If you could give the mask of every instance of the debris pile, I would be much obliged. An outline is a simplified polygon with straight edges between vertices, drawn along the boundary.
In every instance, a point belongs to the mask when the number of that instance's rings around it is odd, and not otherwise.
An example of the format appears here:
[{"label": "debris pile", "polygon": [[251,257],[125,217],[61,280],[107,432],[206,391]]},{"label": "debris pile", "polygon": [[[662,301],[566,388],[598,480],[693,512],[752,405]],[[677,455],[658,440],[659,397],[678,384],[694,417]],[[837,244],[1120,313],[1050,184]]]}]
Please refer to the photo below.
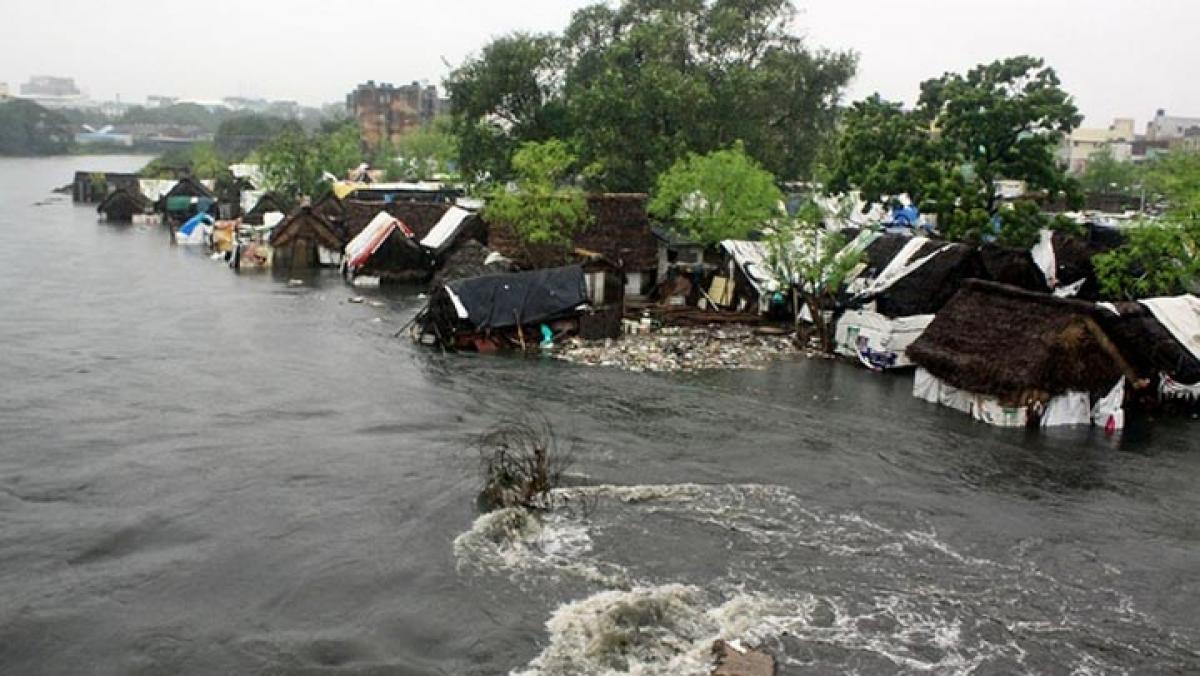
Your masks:
[{"label": "debris pile", "polygon": [[794,343],[792,336],[773,332],[765,333],[752,327],[712,325],[704,328],[666,327],[653,333],[626,335],[618,341],[609,340],[589,342],[574,338],[566,342],[552,352],[555,358],[578,364],[621,368],[634,372],[686,372],[714,369],[761,369],[778,357],[803,353]]}]

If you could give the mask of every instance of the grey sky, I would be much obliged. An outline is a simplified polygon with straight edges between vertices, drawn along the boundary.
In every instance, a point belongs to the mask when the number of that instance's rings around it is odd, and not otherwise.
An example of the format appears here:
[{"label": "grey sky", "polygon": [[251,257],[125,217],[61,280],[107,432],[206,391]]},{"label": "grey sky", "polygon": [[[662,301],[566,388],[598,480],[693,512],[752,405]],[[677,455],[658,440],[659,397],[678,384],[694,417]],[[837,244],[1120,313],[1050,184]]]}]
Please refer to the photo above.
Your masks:
[{"label": "grey sky", "polygon": [[[423,3],[410,0],[210,0],[200,3],[154,0],[125,0],[99,5],[91,0],[9,0],[0,23],[0,79],[14,90],[32,74],[69,75],[95,98],[141,102],[148,93],[214,100],[227,95],[265,96],[314,103],[340,100],[356,83],[370,79],[400,83],[412,80],[438,82],[448,72],[442,58],[455,65],[495,36],[514,30],[549,31],[563,27],[574,9],[592,3],[588,0],[443,0]],[[1140,130],[1157,107],[1179,114],[1200,116],[1200,92],[1193,81],[1200,63],[1200,43],[1193,35],[1200,19],[1200,0],[1005,0],[798,0],[800,32],[815,46],[856,50],[861,56],[860,71],[847,96],[852,100],[878,90],[888,98],[912,101],[922,79],[1003,56],[1025,53],[1043,56],[1056,68],[1091,125],[1107,125],[1114,116],[1133,116]]]}]

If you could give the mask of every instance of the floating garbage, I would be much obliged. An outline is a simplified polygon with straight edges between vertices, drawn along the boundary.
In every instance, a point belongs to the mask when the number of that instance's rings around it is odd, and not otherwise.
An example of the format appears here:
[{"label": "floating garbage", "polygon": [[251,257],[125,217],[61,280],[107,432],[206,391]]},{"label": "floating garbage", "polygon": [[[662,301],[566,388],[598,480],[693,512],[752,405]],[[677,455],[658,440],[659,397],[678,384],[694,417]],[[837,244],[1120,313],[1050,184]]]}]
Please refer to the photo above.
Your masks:
[{"label": "floating garbage", "polygon": [[289,279],[287,283],[288,287],[299,287],[304,285],[304,281],[300,279]]},{"label": "floating garbage", "polygon": [[348,299],[348,303],[359,304],[364,303],[365,298],[361,296],[356,296]]},{"label": "floating garbage", "polygon": [[733,325],[718,327],[667,327],[656,332],[627,334],[620,339],[590,342],[572,338],[552,351],[555,358],[578,364],[616,367],[635,372],[665,372],[719,369],[761,369],[777,357],[803,354],[789,335],[765,335],[750,327]]},{"label": "floating garbage", "polygon": [[379,288],[381,283],[381,278],[377,276],[360,275],[353,278],[352,285],[357,288]]}]

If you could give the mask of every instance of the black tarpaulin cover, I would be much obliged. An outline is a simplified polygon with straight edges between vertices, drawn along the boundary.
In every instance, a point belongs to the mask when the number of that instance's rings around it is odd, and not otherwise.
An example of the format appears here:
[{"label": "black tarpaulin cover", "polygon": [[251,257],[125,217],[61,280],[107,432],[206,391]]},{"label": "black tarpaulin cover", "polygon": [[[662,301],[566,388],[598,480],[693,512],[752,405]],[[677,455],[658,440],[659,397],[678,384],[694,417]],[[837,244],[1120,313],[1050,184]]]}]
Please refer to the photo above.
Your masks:
[{"label": "black tarpaulin cover", "polygon": [[582,267],[575,265],[565,267],[534,270],[515,273],[483,276],[452,282],[445,287],[458,301],[468,314],[466,321],[478,330],[492,329],[539,323],[562,317],[571,313],[588,300],[586,282]]}]

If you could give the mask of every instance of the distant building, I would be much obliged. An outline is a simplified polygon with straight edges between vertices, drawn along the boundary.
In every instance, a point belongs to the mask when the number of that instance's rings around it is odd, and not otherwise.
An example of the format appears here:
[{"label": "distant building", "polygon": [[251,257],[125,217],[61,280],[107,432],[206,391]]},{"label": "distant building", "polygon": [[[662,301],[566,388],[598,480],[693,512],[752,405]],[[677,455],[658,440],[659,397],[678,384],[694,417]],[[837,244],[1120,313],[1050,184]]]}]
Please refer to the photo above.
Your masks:
[{"label": "distant building", "polygon": [[8,84],[5,82],[0,82],[0,101],[6,100],[10,97]]},{"label": "distant building", "polygon": [[31,100],[47,108],[87,107],[90,103],[86,97],[77,87],[73,78],[52,76],[32,76],[30,80],[20,86],[20,97]]},{"label": "distant building", "polygon": [[169,107],[177,103],[179,99],[175,97],[156,95],[151,95],[146,98],[146,108],[162,108]]},{"label": "distant building", "polygon": [[1179,117],[1167,116],[1165,109],[1158,109],[1154,118],[1147,124],[1146,141],[1172,141],[1187,138],[1190,130],[1193,136],[1200,131],[1200,117]]},{"label": "distant building", "polygon": [[1131,161],[1133,157],[1133,148],[1136,137],[1134,130],[1134,120],[1130,118],[1118,118],[1107,128],[1076,128],[1064,140],[1059,152],[1059,160],[1071,173],[1080,173],[1084,171],[1088,163],[1094,155],[1106,150],[1118,161]]},{"label": "distant building", "polygon": [[440,97],[434,85],[423,86],[417,82],[397,87],[389,83],[376,84],[373,80],[360,85],[346,97],[346,109],[349,115],[358,122],[363,140],[369,147],[379,147],[385,140],[396,144],[404,134],[433,119],[438,115],[449,110],[448,99]]}]

